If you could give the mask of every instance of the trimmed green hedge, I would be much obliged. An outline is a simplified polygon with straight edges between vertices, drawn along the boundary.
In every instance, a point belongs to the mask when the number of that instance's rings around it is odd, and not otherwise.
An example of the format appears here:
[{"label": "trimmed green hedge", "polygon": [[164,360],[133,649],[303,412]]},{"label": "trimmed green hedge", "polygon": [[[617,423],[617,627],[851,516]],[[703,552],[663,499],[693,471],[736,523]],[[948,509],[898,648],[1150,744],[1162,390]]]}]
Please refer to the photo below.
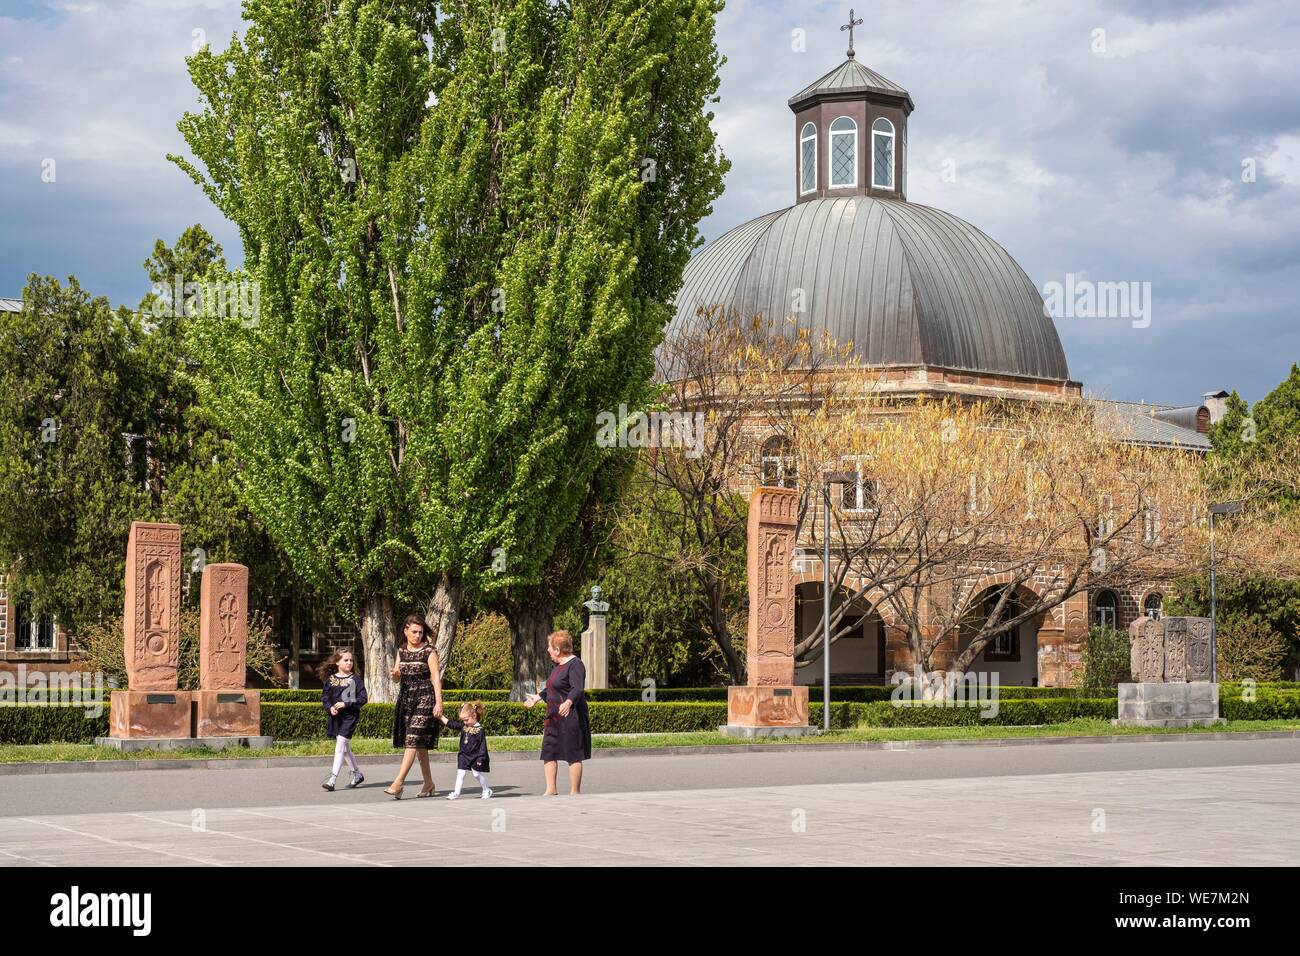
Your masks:
[{"label": "trimmed green hedge", "polygon": [[[912,702],[833,702],[831,726],[836,729],[859,726],[899,727],[995,725],[1006,726],[1057,724],[1078,718],[1113,719],[1118,712],[1115,698],[1066,698],[1022,699],[999,698],[996,717],[980,717],[981,705],[946,706]],[[593,701],[589,706],[594,733],[662,733],[712,731],[726,722],[726,703],[691,701],[652,704],[620,701]],[[82,704],[0,705],[0,744],[87,743],[108,733],[108,709],[93,717]],[[318,702],[264,702],[262,706],[262,732],[279,740],[324,739],[326,714]],[[1259,690],[1255,701],[1243,701],[1238,694],[1221,694],[1220,712],[1228,720],[1300,719],[1300,690]],[[544,707],[528,709],[517,703],[488,701],[484,721],[489,734],[497,736],[541,734]],[[393,705],[374,703],[362,707],[358,736],[386,739],[391,733]],[[810,704],[810,723],[820,727],[823,707],[817,702]]]},{"label": "trimmed green hedge", "polygon": [[[655,703],[696,702],[726,702],[727,686],[692,688],[655,688]],[[861,703],[889,701],[894,690],[892,686],[869,685],[865,686],[832,686],[832,703],[848,702]],[[1079,688],[1010,686],[998,688],[1001,699],[1087,697]],[[263,702],[287,703],[291,702],[320,703],[320,690],[292,690],[275,688],[261,690]],[[643,702],[641,688],[588,689],[586,693],[590,702]],[[480,700],[486,703],[492,701],[509,701],[509,691],[500,690],[444,689],[444,701]],[[822,687],[809,686],[809,700],[816,702],[822,701]]]},{"label": "trimmed green hedge", "polygon": [[1230,720],[1252,720],[1293,719],[1300,718],[1300,691],[1258,691],[1255,701],[1242,700],[1239,692],[1231,695],[1225,695],[1224,687],[1220,687],[1220,715]]},{"label": "trimmed green hedge", "polygon": [[[260,690],[262,703],[315,703],[319,708],[322,694],[320,689],[301,689],[265,688]],[[510,692],[506,690],[476,690],[444,689],[443,695],[444,701],[480,700],[485,702],[492,701],[508,701]]]},{"label": "trimmed green hedge", "polygon": [[94,738],[108,735],[108,706],[105,702],[98,716],[88,715],[86,704],[17,704],[0,706],[0,744],[92,743]]},{"label": "trimmed green hedge", "polygon": [[869,726],[900,727],[984,725],[1013,726],[1056,724],[1078,718],[1114,719],[1117,715],[1117,698],[1092,699],[1072,697],[1040,700],[1014,699],[998,699],[995,716],[983,717],[980,713],[986,708],[978,703],[947,706],[925,702],[880,702],[863,705],[863,721]]}]

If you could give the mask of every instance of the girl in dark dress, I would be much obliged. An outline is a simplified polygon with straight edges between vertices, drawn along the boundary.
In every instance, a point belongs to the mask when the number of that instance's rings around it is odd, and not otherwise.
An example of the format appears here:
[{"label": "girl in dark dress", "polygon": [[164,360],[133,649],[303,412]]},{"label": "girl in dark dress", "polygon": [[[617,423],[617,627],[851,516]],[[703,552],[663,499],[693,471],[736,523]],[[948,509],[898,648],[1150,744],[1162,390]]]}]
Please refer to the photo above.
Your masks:
[{"label": "girl in dark dress", "polygon": [[398,775],[385,793],[397,799],[401,798],[406,776],[418,757],[425,784],[417,797],[433,797],[434,789],[428,755],[428,748],[436,745],[442,711],[442,692],[438,654],[428,640],[423,617],[412,613],[405,620],[403,629],[404,641],[390,675],[400,682],[399,696],[394,711],[393,747],[404,747],[403,759]]},{"label": "girl in dark dress", "polygon": [[547,706],[541,753],[546,779],[546,795],[559,795],[556,788],[558,760],[569,762],[570,795],[579,795],[582,776],[582,761],[591,757],[591,738],[585,689],[585,668],[581,660],[573,654],[572,638],[567,631],[557,631],[548,636],[548,653],[555,665],[541,694],[528,694],[524,704],[530,708],[540,701],[545,701]]},{"label": "girl in dark dress", "polygon": [[459,720],[450,720],[444,716],[440,718],[443,725],[460,733],[459,748],[457,763],[458,770],[454,789],[446,799],[454,800],[459,798],[466,772],[472,772],[482,789],[481,799],[489,799],[493,793],[488,784],[487,775],[490,771],[490,762],[485,731],[481,723],[486,709],[480,701],[462,703],[459,709]]},{"label": "girl in dark dress", "polygon": [[360,709],[367,701],[367,691],[360,675],[354,673],[355,659],[351,651],[336,651],[319,671],[323,683],[322,704],[327,713],[327,735],[336,739],[336,750],[331,773],[321,786],[328,791],[333,791],[345,758],[352,773],[352,781],[346,785],[350,790],[365,781],[350,747],[350,739],[355,731]]}]

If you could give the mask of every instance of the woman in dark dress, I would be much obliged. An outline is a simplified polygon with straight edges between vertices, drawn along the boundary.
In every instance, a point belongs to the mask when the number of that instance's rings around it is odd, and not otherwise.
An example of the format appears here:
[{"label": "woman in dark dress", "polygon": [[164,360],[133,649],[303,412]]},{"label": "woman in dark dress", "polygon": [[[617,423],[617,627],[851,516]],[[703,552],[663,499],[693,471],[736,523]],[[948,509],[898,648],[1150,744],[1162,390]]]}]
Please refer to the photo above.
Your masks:
[{"label": "woman in dark dress", "polygon": [[573,654],[572,638],[567,631],[557,631],[548,636],[548,653],[555,665],[541,693],[526,695],[525,705],[531,708],[539,701],[545,701],[547,707],[541,752],[546,778],[546,795],[557,795],[557,769],[559,759],[569,763],[570,795],[579,795],[582,775],[582,761],[591,757],[591,736],[585,690],[585,669],[581,660]]},{"label": "woman in dark dress", "polygon": [[440,727],[438,719],[442,713],[442,693],[439,656],[427,637],[424,620],[419,614],[410,614],[405,620],[403,630],[405,645],[399,649],[397,660],[391,671],[392,678],[400,681],[399,695],[394,711],[393,747],[405,747],[399,773],[385,793],[397,799],[401,798],[405,778],[418,757],[425,785],[416,797],[432,797],[435,791],[427,750],[436,744]]}]

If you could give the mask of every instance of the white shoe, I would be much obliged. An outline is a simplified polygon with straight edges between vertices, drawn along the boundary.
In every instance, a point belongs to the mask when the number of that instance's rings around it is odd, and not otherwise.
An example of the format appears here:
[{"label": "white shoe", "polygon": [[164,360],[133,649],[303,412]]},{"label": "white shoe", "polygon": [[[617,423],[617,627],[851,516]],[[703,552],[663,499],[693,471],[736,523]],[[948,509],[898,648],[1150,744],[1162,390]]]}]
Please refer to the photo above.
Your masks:
[{"label": "white shoe", "polygon": [[460,792],[453,792],[447,795],[446,799],[451,800],[457,800],[460,796]]},{"label": "white shoe", "polygon": [[488,789],[484,789],[481,795],[481,799],[487,799],[492,798],[493,792],[489,787]]}]

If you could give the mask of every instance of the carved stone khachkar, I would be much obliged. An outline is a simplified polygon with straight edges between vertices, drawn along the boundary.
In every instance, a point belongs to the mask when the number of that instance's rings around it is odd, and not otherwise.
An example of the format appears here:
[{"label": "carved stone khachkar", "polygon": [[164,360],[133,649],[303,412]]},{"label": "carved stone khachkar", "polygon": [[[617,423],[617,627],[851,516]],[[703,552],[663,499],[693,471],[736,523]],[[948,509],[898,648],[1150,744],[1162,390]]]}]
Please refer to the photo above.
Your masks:
[{"label": "carved stone khachkar", "polygon": [[1129,626],[1131,675],[1136,682],[1160,682],[1164,680],[1165,662],[1164,621],[1143,616]]},{"label": "carved stone khachkar", "polygon": [[248,568],[238,564],[211,564],[204,569],[201,586],[200,655],[200,686],[206,690],[226,690],[241,689],[245,686],[247,621]]},{"label": "carved stone khachkar", "polygon": [[95,743],[121,749],[191,747],[199,743],[214,747],[235,743],[258,747],[270,747],[272,739],[259,736],[260,702],[258,692],[244,690],[247,631],[247,569],[240,565],[211,565],[219,573],[204,577],[200,634],[200,692],[179,691],[181,574],[181,529],[179,525],[132,522],[126,557],[123,633],[128,689],[112,691],[110,702],[109,737],[97,738]]},{"label": "carved stone khachkar", "polygon": [[130,689],[141,691],[175,691],[178,685],[181,549],[181,529],[179,525],[132,522],[126,558],[124,616],[123,620],[125,665]]},{"label": "carved stone khachkar", "polygon": [[123,628],[123,651],[129,689],[110,693],[110,737],[120,739],[189,738],[191,730],[191,694],[178,690],[181,549],[181,530],[178,525],[143,522],[132,522],[126,556]]},{"label": "carved stone khachkar", "polygon": [[260,733],[260,692],[246,689],[246,662],[248,599],[248,569],[242,564],[208,564],[204,569],[200,593],[200,689],[196,694],[196,737],[257,737]]},{"label": "carved stone khachkar", "polygon": [[747,532],[747,554],[749,609],[747,644],[748,685],[728,687],[728,733],[748,736],[778,732],[791,733],[808,732],[808,688],[794,685],[795,606],[791,564],[794,552],[798,497],[793,489],[759,487],[751,496]]},{"label": "carved stone khachkar", "polygon": [[1159,620],[1143,617],[1129,625],[1132,683],[1120,683],[1118,690],[1118,719],[1114,722],[1121,725],[1174,727],[1210,725],[1224,722],[1218,715],[1218,684],[1212,682],[1211,620],[1197,617],[1167,617]]}]

